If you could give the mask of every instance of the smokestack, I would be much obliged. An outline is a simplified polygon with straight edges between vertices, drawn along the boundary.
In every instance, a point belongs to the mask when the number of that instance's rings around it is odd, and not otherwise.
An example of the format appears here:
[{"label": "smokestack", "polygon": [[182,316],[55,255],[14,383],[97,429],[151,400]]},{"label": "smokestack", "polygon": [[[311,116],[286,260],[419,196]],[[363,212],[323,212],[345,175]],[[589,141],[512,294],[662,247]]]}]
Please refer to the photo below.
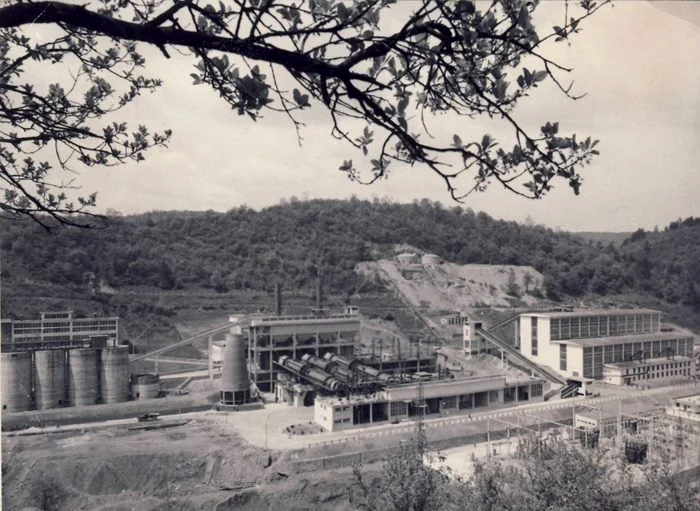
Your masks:
[{"label": "smokestack", "polygon": [[280,283],[275,283],[274,293],[275,295],[275,315],[277,316],[281,316],[282,312],[282,301],[281,288],[279,284]]},{"label": "smokestack", "polygon": [[323,296],[322,277],[319,277],[318,280],[317,284],[316,297],[316,310],[321,311],[323,307]]}]

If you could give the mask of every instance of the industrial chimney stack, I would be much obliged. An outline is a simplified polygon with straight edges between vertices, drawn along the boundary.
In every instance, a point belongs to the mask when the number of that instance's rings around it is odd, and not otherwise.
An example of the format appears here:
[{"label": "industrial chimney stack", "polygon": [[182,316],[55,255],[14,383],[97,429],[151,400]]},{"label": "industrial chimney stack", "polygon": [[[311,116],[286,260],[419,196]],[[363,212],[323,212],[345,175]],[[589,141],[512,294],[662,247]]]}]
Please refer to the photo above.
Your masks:
[{"label": "industrial chimney stack", "polygon": [[275,283],[274,293],[275,295],[275,315],[277,316],[281,316],[282,314],[282,301],[281,288],[279,284],[280,283]]},{"label": "industrial chimney stack", "polygon": [[321,312],[323,309],[323,286],[322,277],[319,277],[317,282],[316,297],[316,307],[317,311]]}]

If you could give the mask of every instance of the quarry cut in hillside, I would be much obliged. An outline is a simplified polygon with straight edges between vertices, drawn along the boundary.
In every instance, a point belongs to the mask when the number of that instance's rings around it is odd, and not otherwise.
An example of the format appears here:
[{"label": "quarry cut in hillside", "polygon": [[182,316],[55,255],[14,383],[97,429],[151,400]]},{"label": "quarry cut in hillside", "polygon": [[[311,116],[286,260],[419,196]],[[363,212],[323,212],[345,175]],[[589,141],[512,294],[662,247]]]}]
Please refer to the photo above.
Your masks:
[{"label": "quarry cut in hillside", "polygon": [[360,263],[355,270],[366,278],[380,280],[396,291],[407,304],[429,314],[457,311],[475,307],[506,307],[513,306],[513,300],[519,300],[527,305],[538,302],[534,295],[541,294],[543,287],[543,275],[530,266],[493,265],[473,264],[461,265],[444,261],[437,256],[428,254],[420,255],[414,252],[405,252],[393,258]]}]

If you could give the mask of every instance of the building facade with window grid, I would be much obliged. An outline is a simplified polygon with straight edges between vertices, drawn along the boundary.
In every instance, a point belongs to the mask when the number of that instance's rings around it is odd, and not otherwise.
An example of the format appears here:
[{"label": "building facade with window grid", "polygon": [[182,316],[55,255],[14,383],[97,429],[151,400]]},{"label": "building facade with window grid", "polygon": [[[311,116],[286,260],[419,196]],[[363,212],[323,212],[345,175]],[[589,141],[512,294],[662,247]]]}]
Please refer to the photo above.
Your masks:
[{"label": "building facade with window grid", "polygon": [[632,361],[604,364],[603,369],[603,380],[607,383],[618,385],[647,385],[655,381],[676,380],[695,376],[695,368],[693,358],[676,356],[671,358],[657,358],[639,361]]},{"label": "building facade with window grid", "polygon": [[558,312],[526,313],[519,316],[519,335],[521,352],[536,362],[555,370],[565,377],[581,377],[603,380],[603,365],[629,361],[635,359],[645,359],[671,356],[692,357],[694,337],[689,331],[673,326],[661,325],[661,312],[647,309],[599,309]]},{"label": "building facade with window grid", "polygon": [[43,312],[39,319],[21,320],[3,319],[1,337],[2,351],[21,351],[58,348],[100,347],[119,344],[119,317],[102,317],[76,318],[71,310],[63,312]]}]

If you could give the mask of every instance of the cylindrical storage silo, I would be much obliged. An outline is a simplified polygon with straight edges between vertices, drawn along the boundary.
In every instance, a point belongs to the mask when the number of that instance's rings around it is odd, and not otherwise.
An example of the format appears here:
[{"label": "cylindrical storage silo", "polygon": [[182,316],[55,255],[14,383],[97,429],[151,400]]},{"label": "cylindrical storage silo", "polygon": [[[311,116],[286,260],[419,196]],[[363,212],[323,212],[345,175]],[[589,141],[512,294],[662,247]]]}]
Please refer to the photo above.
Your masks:
[{"label": "cylindrical storage silo", "polygon": [[107,404],[128,401],[130,388],[129,381],[130,376],[129,369],[128,346],[105,347],[101,351],[100,383],[102,403]]},{"label": "cylindrical storage silo", "polygon": [[13,412],[29,410],[32,406],[32,361],[30,352],[20,352],[16,353],[1,353],[0,375],[2,379],[1,384],[2,391],[1,394],[3,412]]},{"label": "cylindrical storage silo", "polygon": [[66,357],[65,350],[43,350],[34,352],[34,388],[35,404],[37,409],[49,409],[64,406],[66,401]]},{"label": "cylindrical storage silo", "polygon": [[226,405],[236,405],[250,402],[250,387],[249,378],[246,361],[246,351],[244,337],[240,334],[226,334],[226,347],[224,351],[224,358],[221,371],[222,378],[221,382],[220,403]]},{"label": "cylindrical storage silo", "polygon": [[98,402],[99,394],[99,377],[98,366],[99,350],[93,349],[72,349],[68,351],[68,362],[67,366],[68,386],[67,399],[69,406],[76,406],[93,405]]},{"label": "cylindrical storage silo", "polygon": [[132,376],[131,381],[131,391],[132,399],[137,400],[151,399],[159,397],[160,393],[160,389],[159,376],[156,374],[137,374]]}]

